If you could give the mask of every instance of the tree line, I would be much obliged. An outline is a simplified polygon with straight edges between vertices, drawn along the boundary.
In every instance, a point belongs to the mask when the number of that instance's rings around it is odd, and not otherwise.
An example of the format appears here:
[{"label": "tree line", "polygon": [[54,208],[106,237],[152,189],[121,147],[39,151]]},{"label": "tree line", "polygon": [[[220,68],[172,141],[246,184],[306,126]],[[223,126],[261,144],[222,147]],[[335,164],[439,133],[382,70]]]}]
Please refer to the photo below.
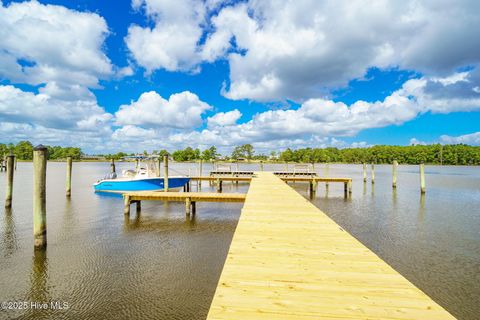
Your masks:
[{"label": "tree line", "polygon": [[[391,163],[395,160],[404,164],[416,164],[420,163],[452,165],[480,165],[480,146],[471,146],[463,144],[449,145],[434,144],[430,145],[397,146],[379,145],[366,148],[350,148],[340,149],[332,147],[326,148],[311,148],[289,149],[279,152],[271,151],[269,156],[262,154],[255,154],[254,147],[250,144],[245,144],[234,148],[231,154],[221,158],[225,160],[263,160],[306,163],[323,163],[327,162],[348,163],[371,163],[384,164]],[[188,147],[184,149],[176,150],[171,153],[164,149],[160,150],[154,150],[152,153],[161,157],[168,154],[177,162],[201,160],[210,161],[221,157],[215,146],[211,147],[202,151],[197,148]],[[20,160],[31,160],[33,155],[33,145],[28,141],[21,141],[16,144],[0,144],[0,155],[5,155],[11,153],[15,154]],[[49,160],[64,159],[69,156],[78,161],[83,155],[81,148],[72,147],[48,146]],[[119,152],[115,154],[96,155],[109,159],[121,159],[134,153]],[[143,155],[149,155],[148,151],[144,151]]]},{"label": "tree line", "polygon": [[368,163],[389,164],[396,160],[400,163],[407,164],[417,164],[421,163],[451,165],[480,165],[480,146],[471,146],[463,144],[449,145],[434,144],[432,145],[394,146],[386,145],[379,145],[366,148],[347,148],[343,149],[333,148],[307,148],[294,150],[288,149],[280,153],[279,160],[286,161],[309,163],[333,162],[346,163]]},{"label": "tree line", "polygon": [[[33,156],[33,149],[34,147],[31,142],[27,141],[21,141],[16,144],[11,143],[7,144],[0,143],[0,155],[14,154],[19,160],[32,160]],[[46,146],[48,149],[49,160],[64,159],[70,156],[77,161],[81,158],[82,154],[81,148],[73,147],[50,146]]]}]

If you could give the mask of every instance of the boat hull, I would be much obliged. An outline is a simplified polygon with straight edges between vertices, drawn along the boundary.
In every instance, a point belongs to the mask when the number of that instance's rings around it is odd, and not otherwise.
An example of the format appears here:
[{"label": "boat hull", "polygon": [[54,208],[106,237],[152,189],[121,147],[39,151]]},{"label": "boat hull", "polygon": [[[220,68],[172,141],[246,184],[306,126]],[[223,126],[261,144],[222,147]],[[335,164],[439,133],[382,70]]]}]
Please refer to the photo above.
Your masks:
[{"label": "boat hull", "polygon": [[[157,191],[164,190],[164,178],[146,178],[144,179],[130,179],[126,180],[120,179],[110,179],[102,180],[95,184],[94,183],[94,188],[95,192],[113,192],[118,193],[130,191]],[[189,182],[190,178],[182,177],[173,177],[168,179],[168,183],[169,189],[173,189],[182,187]]]}]

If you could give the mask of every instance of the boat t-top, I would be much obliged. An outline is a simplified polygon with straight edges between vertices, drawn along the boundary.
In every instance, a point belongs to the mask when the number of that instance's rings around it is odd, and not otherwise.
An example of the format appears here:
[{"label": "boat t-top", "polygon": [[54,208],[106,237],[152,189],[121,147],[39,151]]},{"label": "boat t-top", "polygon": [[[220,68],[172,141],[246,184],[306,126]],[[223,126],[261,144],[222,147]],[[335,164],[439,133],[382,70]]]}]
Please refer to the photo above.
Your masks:
[{"label": "boat t-top", "polygon": [[[130,191],[160,191],[164,190],[164,178],[160,176],[157,165],[158,161],[158,157],[152,156],[148,157],[144,156],[130,156],[123,159],[135,159],[137,164],[135,170],[122,170],[122,177],[117,177],[115,172],[110,173],[109,175],[93,184],[95,192],[107,192],[120,193]],[[191,178],[183,176],[173,176],[168,178],[168,190],[175,190],[183,187]]]}]

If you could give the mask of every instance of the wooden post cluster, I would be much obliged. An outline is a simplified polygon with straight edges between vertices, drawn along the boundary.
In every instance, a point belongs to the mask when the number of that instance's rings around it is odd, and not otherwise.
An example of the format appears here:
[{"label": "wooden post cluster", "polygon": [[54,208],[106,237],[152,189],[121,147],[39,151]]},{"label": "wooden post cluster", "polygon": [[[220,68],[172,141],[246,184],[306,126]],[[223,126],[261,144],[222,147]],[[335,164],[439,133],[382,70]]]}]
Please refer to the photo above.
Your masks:
[{"label": "wooden post cluster", "polygon": [[366,183],[367,181],[367,167],[366,163],[363,163],[363,182]]},{"label": "wooden post cluster", "polygon": [[35,249],[42,249],[46,247],[47,243],[47,232],[46,209],[46,174],[48,153],[48,149],[42,145],[38,145],[33,151],[34,182],[33,191],[33,201],[34,245]]},{"label": "wooden post cluster", "polygon": [[397,171],[398,163],[395,159],[393,162],[392,171],[392,187],[395,188],[397,187]]},{"label": "wooden post cluster", "polygon": [[420,172],[420,186],[421,194],[424,194],[426,192],[425,179],[424,164],[422,163],[419,168]]},{"label": "wooden post cluster", "polygon": [[168,159],[168,155],[165,155],[163,159],[164,161],[164,191],[167,192],[168,192]]},{"label": "wooden post cluster", "polygon": [[14,171],[14,162],[15,156],[11,154],[7,156],[6,161],[6,168],[7,180],[6,191],[5,208],[11,208],[12,204],[13,185]]},{"label": "wooden post cluster", "polygon": [[375,180],[375,167],[373,163],[371,165],[371,183],[374,184]]},{"label": "wooden post cluster", "polygon": [[68,157],[67,158],[66,177],[66,196],[69,197],[71,196],[71,186],[72,168],[72,157],[70,156]]}]

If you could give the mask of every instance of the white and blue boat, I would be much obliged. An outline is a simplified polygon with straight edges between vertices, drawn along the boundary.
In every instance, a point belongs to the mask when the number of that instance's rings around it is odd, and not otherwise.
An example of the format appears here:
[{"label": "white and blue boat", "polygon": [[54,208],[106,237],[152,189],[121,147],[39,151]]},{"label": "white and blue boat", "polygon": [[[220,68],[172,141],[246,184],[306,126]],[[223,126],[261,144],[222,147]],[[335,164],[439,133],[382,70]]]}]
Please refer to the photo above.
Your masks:
[{"label": "white and blue boat", "polygon": [[[136,170],[122,170],[122,177],[117,177],[115,172],[102,179],[93,184],[95,192],[121,193],[131,191],[160,191],[164,190],[164,178],[157,176],[159,175],[156,168],[155,163],[146,161],[145,163],[139,163]],[[182,176],[173,176],[168,178],[168,190],[173,191],[177,190],[185,186],[191,178]]]}]

